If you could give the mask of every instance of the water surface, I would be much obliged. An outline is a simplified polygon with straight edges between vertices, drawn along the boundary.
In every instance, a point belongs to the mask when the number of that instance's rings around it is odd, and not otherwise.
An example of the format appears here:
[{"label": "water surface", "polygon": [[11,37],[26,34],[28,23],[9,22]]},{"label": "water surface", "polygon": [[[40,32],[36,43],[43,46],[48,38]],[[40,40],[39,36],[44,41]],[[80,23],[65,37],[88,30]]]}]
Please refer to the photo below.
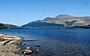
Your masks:
[{"label": "water surface", "polygon": [[40,55],[44,56],[44,55],[48,56],[52,55],[50,56],[68,56],[66,55],[73,56],[81,56],[79,55],[84,56],[90,56],[90,29],[59,29],[61,30],[57,29],[52,30],[44,29],[2,29],[1,31],[0,29],[0,33],[4,34],[15,35],[22,36],[24,39],[29,40],[38,40],[36,41],[27,41],[25,42],[27,47],[28,46],[29,46],[33,48],[34,50],[38,48],[36,45],[39,44],[41,45],[39,49],[40,49],[40,53],[39,54],[35,53],[34,54],[33,56],[37,55],[38,56],[42,56]]}]

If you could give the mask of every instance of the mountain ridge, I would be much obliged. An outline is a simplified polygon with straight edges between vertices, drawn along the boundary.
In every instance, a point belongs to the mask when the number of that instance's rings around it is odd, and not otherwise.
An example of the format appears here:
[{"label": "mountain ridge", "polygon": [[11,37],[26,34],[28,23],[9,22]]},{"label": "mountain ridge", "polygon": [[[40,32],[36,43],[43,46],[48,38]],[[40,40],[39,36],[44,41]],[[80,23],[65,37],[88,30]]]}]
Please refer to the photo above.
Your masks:
[{"label": "mountain ridge", "polygon": [[10,29],[15,28],[24,28],[37,27],[42,27],[49,28],[47,27],[52,28],[54,27],[57,28],[55,27],[60,28],[73,27],[88,27],[86,26],[90,27],[90,16],[81,16],[83,17],[78,16],[64,15],[58,15],[55,17],[46,17],[45,19],[41,20],[33,21],[23,25],[21,27],[19,26],[14,25],[10,24],[3,24],[2,22],[0,27],[2,28],[6,28]]},{"label": "mountain ridge", "polygon": [[[38,22],[37,24],[39,24],[39,22],[48,23],[49,24],[52,23],[52,24],[60,24],[60,25],[64,25],[64,27],[70,26],[71,28],[72,26],[87,26],[90,25],[90,16],[82,16],[83,17],[71,16],[71,15],[59,15],[53,18],[52,17],[47,17],[44,19],[43,20],[35,21],[33,22],[33,23],[32,22],[26,24],[27,26],[30,27],[30,25],[29,24],[31,24],[32,23],[33,24],[34,22]],[[42,25],[42,26],[45,26],[45,25]],[[22,27],[24,27],[24,25]],[[29,26],[28,25],[29,25]],[[35,26],[34,26],[35,27]],[[40,27],[41,27],[41,26]]]},{"label": "mountain ridge", "polygon": [[20,27],[15,25],[9,24],[0,23],[0,29],[9,29],[18,28]]}]

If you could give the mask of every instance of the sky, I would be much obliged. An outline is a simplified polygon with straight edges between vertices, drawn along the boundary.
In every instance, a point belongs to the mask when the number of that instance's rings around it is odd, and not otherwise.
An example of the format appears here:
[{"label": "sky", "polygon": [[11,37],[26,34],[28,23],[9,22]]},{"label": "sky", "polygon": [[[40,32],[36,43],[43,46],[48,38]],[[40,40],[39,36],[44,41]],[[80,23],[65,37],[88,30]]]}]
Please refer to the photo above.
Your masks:
[{"label": "sky", "polygon": [[90,0],[0,0],[0,23],[5,23],[12,24],[20,26],[27,23],[32,22],[30,21],[42,20],[47,17],[54,17],[60,14],[66,14],[74,16],[90,16]]}]

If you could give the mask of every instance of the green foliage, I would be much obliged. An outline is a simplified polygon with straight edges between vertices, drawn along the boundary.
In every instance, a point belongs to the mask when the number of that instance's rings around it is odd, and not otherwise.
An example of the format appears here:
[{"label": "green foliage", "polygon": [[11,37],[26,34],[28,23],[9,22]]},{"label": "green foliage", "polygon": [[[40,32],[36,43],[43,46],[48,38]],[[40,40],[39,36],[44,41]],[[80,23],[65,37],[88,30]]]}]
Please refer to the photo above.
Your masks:
[{"label": "green foliage", "polygon": [[7,26],[1,23],[0,24],[0,29],[4,29],[9,28]]},{"label": "green foliage", "polygon": [[33,27],[37,27],[48,26],[62,26],[63,27],[65,25],[59,24],[50,23],[42,22],[34,22],[24,25],[25,27],[28,26]]}]

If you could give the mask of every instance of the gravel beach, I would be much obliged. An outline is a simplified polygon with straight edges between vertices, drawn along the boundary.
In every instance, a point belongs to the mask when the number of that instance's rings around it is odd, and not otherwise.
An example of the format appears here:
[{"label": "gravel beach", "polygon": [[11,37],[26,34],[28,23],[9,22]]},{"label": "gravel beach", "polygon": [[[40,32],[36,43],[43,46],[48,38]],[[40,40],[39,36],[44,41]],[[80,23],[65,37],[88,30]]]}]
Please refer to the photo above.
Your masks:
[{"label": "gravel beach", "polygon": [[19,54],[20,49],[18,45],[14,44],[7,44],[5,45],[0,45],[0,56],[20,56],[20,52]]},{"label": "gravel beach", "polygon": [[20,38],[22,37],[15,36],[11,36],[7,35],[9,36],[2,34],[0,34],[0,56],[21,56],[20,52],[21,48],[20,49],[20,44],[19,44],[22,39]]}]

